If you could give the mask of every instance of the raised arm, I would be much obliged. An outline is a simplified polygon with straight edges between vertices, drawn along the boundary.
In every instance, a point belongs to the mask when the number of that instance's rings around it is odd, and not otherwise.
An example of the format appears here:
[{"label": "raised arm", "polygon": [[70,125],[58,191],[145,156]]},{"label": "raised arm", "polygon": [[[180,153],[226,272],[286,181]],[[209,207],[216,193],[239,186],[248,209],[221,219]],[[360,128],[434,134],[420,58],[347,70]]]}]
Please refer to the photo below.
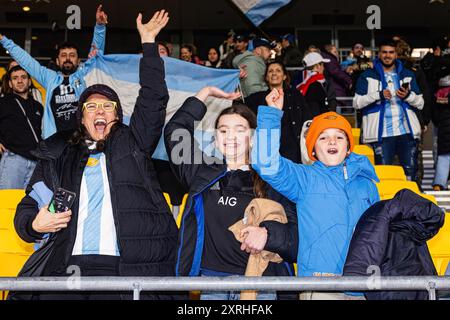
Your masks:
[{"label": "raised arm", "polygon": [[260,106],[258,110],[257,121],[257,127],[254,139],[251,158],[252,162],[252,166],[262,178],[276,190],[291,201],[295,203],[299,200],[299,195],[305,191],[307,180],[307,176],[305,166],[297,164],[281,156],[279,152],[281,132],[281,120],[283,113],[281,110],[283,106],[283,91],[275,89],[270,92],[266,99],[266,103],[271,106]]},{"label": "raised arm", "polygon": [[92,49],[104,52],[105,48],[106,30],[106,25],[108,22],[108,16],[103,10],[102,5],[99,5],[96,12],[96,24],[95,26],[93,40],[91,46]]},{"label": "raised arm", "polygon": [[142,24],[142,15],[139,14],[136,21],[143,48],[143,56],[140,62],[140,88],[133,114],[130,121],[130,127],[136,141],[142,150],[150,154],[154,152],[161,135],[165,120],[166,112],[166,108],[169,97],[165,79],[164,62],[160,57],[158,51],[158,47],[155,41],[156,37],[162,28],[167,25],[169,18],[168,13],[163,10],[156,12],[148,23]]},{"label": "raised arm", "polygon": [[56,76],[56,72],[47,68],[43,66],[36,60],[27,52],[19,46],[5,36],[0,33],[0,42],[4,48],[8,51],[12,58],[18,62],[30,75],[33,78],[37,80],[40,84],[44,86],[49,80]]},{"label": "raised arm", "polygon": [[228,99],[232,100],[236,99],[241,95],[238,93],[226,93],[219,89],[214,87],[204,87],[195,96],[188,98],[172,117],[164,129],[164,139],[166,148],[172,168],[179,181],[188,188],[199,167],[205,164],[210,164],[215,163],[217,159],[206,156],[202,151],[194,137],[194,133],[196,126],[203,118],[207,112],[207,108],[205,104],[206,99],[211,96],[218,98]]}]

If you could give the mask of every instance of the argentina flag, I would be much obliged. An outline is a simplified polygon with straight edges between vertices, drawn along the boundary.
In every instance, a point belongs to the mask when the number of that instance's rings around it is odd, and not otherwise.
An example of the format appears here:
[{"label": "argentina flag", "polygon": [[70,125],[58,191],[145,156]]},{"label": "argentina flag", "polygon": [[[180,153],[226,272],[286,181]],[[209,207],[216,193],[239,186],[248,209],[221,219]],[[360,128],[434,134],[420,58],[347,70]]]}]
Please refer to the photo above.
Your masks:
[{"label": "argentina flag", "polygon": [[[194,95],[202,88],[206,86],[215,86],[227,92],[235,91],[239,83],[239,70],[226,70],[210,68],[164,56],[165,78],[169,93],[169,99],[165,123],[166,124],[187,98]],[[91,60],[92,65],[89,72],[84,77],[87,86],[99,83],[107,85],[114,89],[119,96],[122,105],[124,117],[124,123],[128,124],[133,111],[140,87],[139,82],[139,67],[140,55],[124,54],[104,55],[98,54],[96,58]],[[203,120],[197,128],[196,138],[202,147],[206,148],[211,144],[214,122],[221,111],[231,105],[231,101],[209,97],[206,103],[208,110]],[[154,159],[168,160],[162,137],[153,155]]]},{"label": "argentina flag", "polygon": [[263,23],[266,19],[270,17],[280,8],[288,4],[292,0],[231,0],[246,16],[256,27]]}]

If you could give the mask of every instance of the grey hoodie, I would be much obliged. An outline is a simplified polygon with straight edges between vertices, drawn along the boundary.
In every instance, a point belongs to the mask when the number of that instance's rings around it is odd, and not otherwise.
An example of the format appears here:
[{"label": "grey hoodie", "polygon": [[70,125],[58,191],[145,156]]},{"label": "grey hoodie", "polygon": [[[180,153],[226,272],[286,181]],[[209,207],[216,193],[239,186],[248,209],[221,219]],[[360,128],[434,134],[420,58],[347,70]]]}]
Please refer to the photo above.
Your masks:
[{"label": "grey hoodie", "polygon": [[232,63],[234,68],[239,68],[239,66],[246,66],[245,70],[247,73],[247,77],[241,80],[241,87],[243,92],[243,96],[246,97],[256,92],[263,91],[267,90],[268,88],[265,82],[264,76],[266,69],[266,64],[263,58],[255,55],[249,51],[245,51],[244,53],[240,54],[234,58]]}]

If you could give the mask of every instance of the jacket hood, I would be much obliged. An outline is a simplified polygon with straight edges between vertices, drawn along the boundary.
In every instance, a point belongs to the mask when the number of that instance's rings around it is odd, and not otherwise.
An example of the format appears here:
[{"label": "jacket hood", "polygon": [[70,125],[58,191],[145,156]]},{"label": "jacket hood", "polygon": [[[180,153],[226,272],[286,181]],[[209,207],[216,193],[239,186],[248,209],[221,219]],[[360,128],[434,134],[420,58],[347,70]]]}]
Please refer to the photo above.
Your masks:
[{"label": "jacket hood", "polygon": [[355,178],[357,176],[363,176],[367,178],[376,182],[380,182],[376,174],[374,167],[366,156],[357,154],[351,152],[344,161],[344,162],[336,166],[330,167],[327,166],[320,161],[316,161],[313,165],[317,166],[325,170],[340,170],[346,163],[348,176],[350,180]]},{"label": "jacket hood", "polygon": [[[239,65],[240,64],[241,64],[248,59],[258,58],[253,53],[249,51],[245,51],[245,52],[235,57],[235,63]],[[263,59],[260,60],[264,63]]]},{"label": "jacket hood", "polygon": [[[373,60],[374,69],[380,76],[383,82],[384,80],[384,72],[382,63],[380,59],[377,58]],[[397,58],[394,62],[396,69],[397,74],[403,73],[402,72],[404,68],[403,63],[398,59]]]},{"label": "jacket hood", "polygon": [[422,243],[432,238],[439,230],[443,226],[445,215],[442,209],[430,201],[422,197],[407,189],[401,189],[389,203],[387,206],[387,216],[391,222],[390,231],[394,231],[403,233],[418,243]]}]

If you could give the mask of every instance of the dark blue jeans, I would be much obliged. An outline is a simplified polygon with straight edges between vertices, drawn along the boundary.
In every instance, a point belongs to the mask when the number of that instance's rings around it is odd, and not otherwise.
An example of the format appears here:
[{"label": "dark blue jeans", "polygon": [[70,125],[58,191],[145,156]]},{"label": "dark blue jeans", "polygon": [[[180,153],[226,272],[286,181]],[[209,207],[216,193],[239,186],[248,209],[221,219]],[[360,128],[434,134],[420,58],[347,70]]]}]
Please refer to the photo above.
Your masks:
[{"label": "dark blue jeans", "polygon": [[396,154],[398,156],[400,163],[404,170],[408,180],[415,181],[417,180],[418,144],[419,141],[414,139],[410,134],[398,136],[383,138],[381,143],[377,142],[371,144],[374,150],[375,156],[375,163],[378,165],[392,165]]}]

